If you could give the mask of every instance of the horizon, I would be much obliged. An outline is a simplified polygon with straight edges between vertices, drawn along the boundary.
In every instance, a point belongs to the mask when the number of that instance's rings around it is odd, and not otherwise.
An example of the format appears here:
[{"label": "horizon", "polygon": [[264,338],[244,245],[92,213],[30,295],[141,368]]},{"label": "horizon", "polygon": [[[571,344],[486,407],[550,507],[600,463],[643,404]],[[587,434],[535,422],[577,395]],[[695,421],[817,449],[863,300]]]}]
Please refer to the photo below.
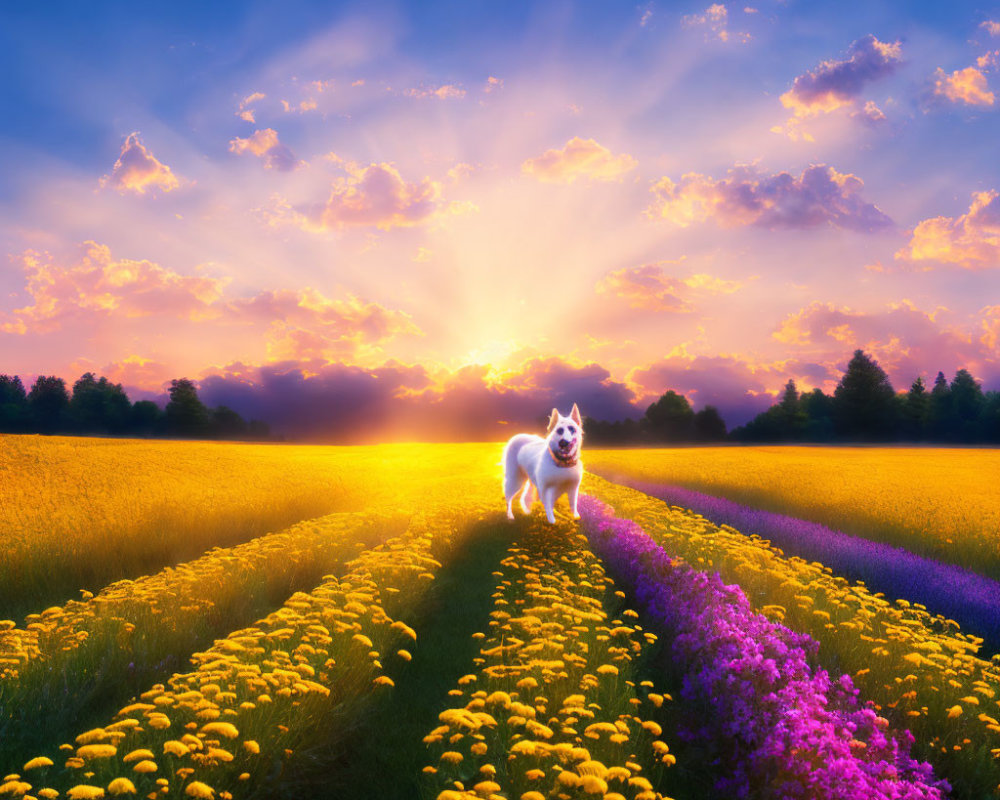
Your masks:
[{"label": "horizon", "polygon": [[9,268],[0,272],[0,373],[73,379],[88,371],[123,385],[132,400],[159,398],[178,374],[198,382],[203,401],[248,414],[276,392],[295,397],[294,408],[363,407],[362,420],[398,406],[406,424],[434,435],[449,423],[530,419],[575,402],[594,419],[637,417],[668,389],[688,398],[696,410],[714,404],[731,429],[772,405],[790,377],[803,390],[832,391],[855,348],[872,354],[899,393],[917,378],[967,369],[989,390],[1000,389],[1000,168],[992,145],[999,137],[1000,14],[986,15],[971,3],[906,8],[888,2],[796,8],[781,2],[605,5],[587,1],[490,10],[439,3],[324,4],[295,1],[279,10],[264,3],[148,9],[108,3],[0,10],[0,62],[5,66],[0,241]]}]

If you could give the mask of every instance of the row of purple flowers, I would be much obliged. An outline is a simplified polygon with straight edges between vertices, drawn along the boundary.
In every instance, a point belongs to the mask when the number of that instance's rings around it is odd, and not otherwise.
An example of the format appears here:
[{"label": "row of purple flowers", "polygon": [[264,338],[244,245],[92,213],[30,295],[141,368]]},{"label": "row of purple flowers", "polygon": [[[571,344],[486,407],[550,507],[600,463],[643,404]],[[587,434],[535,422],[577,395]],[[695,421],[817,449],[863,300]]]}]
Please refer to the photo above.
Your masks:
[{"label": "row of purple flowers", "polygon": [[638,480],[620,473],[601,473],[601,477],[632,488],[671,504],[693,510],[716,524],[726,524],[747,535],[754,534],[770,541],[788,555],[819,562],[848,579],[864,581],[870,590],[924,605],[933,614],[941,614],[958,622],[962,630],[984,638],[984,651],[1000,652],[1000,582],[958,566],[919,556],[901,548],[850,535],[813,522],[755,508],[679,486]]},{"label": "row of purple flowers", "polygon": [[858,693],[848,675],[834,681],[825,670],[811,668],[810,659],[820,645],[814,640],[753,612],[740,587],[724,585],[717,573],[709,575],[675,563],[634,521],[615,517],[610,507],[587,495],[580,500],[580,514],[592,548],[605,562],[612,576],[646,614],[646,625],[661,633],[668,642],[670,661],[683,676],[680,695],[686,708],[700,710],[682,720],[677,732],[711,760],[719,796],[816,800],[924,800],[944,798],[948,783],[934,778],[930,765],[911,758],[912,735],[906,730],[890,730],[889,722],[858,702]]}]

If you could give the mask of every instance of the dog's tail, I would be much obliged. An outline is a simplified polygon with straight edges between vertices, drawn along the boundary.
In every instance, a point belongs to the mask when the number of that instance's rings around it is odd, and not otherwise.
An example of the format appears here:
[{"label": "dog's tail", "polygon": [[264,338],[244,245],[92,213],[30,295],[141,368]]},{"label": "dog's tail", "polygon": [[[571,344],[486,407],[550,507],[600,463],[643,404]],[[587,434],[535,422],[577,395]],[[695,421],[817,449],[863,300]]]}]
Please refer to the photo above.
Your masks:
[{"label": "dog's tail", "polygon": [[526,478],[518,463],[518,455],[523,446],[538,438],[529,434],[518,434],[511,438],[505,445],[501,459],[501,464],[504,470],[504,479],[503,484],[505,500],[509,502],[523,485]]}]

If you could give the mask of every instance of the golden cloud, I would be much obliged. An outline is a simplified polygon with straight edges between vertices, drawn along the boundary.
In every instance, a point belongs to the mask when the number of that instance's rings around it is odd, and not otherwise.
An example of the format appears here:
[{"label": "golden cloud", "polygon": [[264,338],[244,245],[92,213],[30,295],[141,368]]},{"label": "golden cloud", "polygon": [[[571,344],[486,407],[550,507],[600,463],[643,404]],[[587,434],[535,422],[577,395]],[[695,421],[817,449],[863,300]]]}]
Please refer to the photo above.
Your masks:
[{"label": "golden cloud", "polygon": [[272,127],[257,131],[249,137],[245,138],[236,137],[230,141],[229,150],[237,155],[245,153],[249,153],[263,159],[265,168],[283,171],[289,171],[297,168],[300,164],[287,146],[280,142],[277,132]]},{"label": "golden cloud", "polygon": [[613,181],[620,180],[624,174],[636,167],[639,163],[630,155],[625,153],[615,156],[607,149],[592,139],[583,139],[574,136],[560,149],[549,149],[539,157],[527,159],[522,165],[522,172],[547,182],[572,184],[578,177],[601,181]]},{"label": "golden cloud", "polygon": [[127,137],[110,175],[102,177],[99,183],[101,187],[112,187],[121,193],[130,192],[142,195],[153,189],[158,189],[164,192],[175,190],[180,186],[180,182],[168,166],[159,161],[140,141],[138,132],[133,132]]},{"label": "golden cloud", "polygon": [[925,269],[930,269],[934,263],[952,265],[970,270],[1000,268],[1000,193],[991,190],[973,193],[970,207],[967,213],[954,217],[939,216],[921,221],[912,231],[909,243],[895,254],[895,259],[912,264],[922,263]]},{"label": "golden cloud", "polygon": [[993,106],[996,96],[989,89],[985,75],[979,69],[970,66],[964,69],[956,70],[948,76],[940,67],[935,71],[934,79],[933,96],[942,97],[952,102],[978,106]]}]

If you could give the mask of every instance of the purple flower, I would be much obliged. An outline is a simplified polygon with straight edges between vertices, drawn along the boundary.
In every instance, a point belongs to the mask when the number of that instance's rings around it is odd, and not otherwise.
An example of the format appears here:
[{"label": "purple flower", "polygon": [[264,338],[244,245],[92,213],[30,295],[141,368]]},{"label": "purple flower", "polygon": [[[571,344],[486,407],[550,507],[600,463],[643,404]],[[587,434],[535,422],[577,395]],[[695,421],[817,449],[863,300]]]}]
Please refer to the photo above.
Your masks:
[{"label": "purple flower", "polygon": [[940,799],[949,789],[947,782],[934,779],[931,767],[910,757],[911,733],[889,729],[889,722],[858,702],[858,692],[847,675],[833,680],[825,670],[812,668],[809,658],[818,651],[818,642],[753,612],[747,599],[738,586],[725,586],[717,573],[709,575],[674,562],[634,521],[614,517],[609,507],[586,495],[579,502],[584,529],[595,552],[604,560],[610,573],[645,612],[648,626],[658,629],[669,644],[671,661],[683,672],[681,698],[695,708],[709,710],[677,732],[706,752],[716,768],[716,792],[734,797],[766,797],[794,799],[867,800],[872,797],[893,800]]},{"label": "purple flower", "polygon": [[754,534],[768,540],[789,555],[823,563],[836,573],[850,579],[863,581],[870,590],[924,605],[933,614],[939,614],[957,621],[963,630],[984,637],[984,649],[990,652],[1000,651],[1000,582],[958,566],[919,556],[901,548],[836,531],[820,524],[776,513],[763,511],[725,499],[674,485],[654,483],[635,479],[623,474],[606,472],[603,477],[674,505],[692,510],[716,524],[728,525],[747,535]]}]

